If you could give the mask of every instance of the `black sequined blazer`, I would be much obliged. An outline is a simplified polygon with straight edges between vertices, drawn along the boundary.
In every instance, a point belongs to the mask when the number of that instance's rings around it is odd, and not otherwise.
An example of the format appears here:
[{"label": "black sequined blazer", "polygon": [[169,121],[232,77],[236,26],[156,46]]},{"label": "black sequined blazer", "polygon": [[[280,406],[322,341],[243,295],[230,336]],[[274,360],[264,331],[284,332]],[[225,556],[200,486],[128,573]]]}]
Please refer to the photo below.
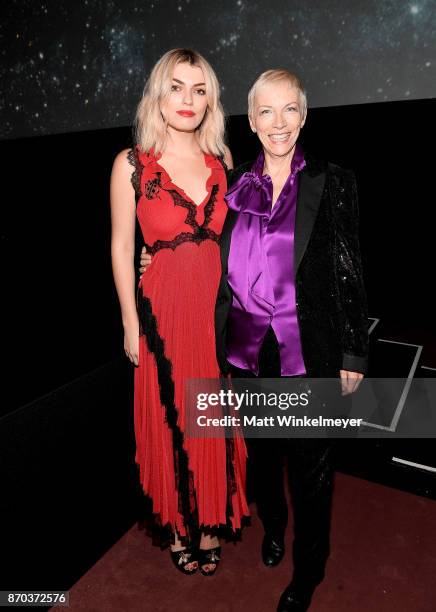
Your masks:
[{"label": "black sequined blazer", "polygon": [[[299,175],[299,185],[295,226],[294,257],[297,314],[306,373],[310,377],[338,377],[340,369],[366,373],[368,358],[368,320],[366,296],[363,281],[358,232],[358,206],[356,185],[354,173],[331,163],[317,161],[305,152],[306,165]],[[226,357],[226,324],[232,300],[232,292],[227,281],[228,261],[232,230],[238,215],[235,211],[228,210],[221,238],[221,254],[222,272],[218,292],[215,313],[215,326],[217,357],[222,374],[230,371]],[[251,169],[253,161],[228,172],[228,185],[235,183],[243,173]]]}]

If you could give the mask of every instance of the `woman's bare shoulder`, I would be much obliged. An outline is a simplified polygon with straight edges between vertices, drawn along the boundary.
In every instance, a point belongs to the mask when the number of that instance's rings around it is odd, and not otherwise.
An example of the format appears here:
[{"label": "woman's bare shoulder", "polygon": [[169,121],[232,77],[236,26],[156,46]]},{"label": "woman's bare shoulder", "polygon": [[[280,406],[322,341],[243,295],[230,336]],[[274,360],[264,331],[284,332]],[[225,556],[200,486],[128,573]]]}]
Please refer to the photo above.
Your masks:
[{"label": "woman's bare shoulder", "polygon": [[124,167],[134,166],[135,164],[134,157],[135,159],[135,152],[133,148],[125,148],[116,155],[114,159],[114,165]]},{"label": "woman's bare shoulder", "polygon": [[113,162],[112,173],[113,176],[118,177],[123,180],[128,178],[130,180],[131,175],[137,168],[137,162],[135,158],[136,157],[134,149],[130,148],[127,148],[120,151],[115,157]]}]

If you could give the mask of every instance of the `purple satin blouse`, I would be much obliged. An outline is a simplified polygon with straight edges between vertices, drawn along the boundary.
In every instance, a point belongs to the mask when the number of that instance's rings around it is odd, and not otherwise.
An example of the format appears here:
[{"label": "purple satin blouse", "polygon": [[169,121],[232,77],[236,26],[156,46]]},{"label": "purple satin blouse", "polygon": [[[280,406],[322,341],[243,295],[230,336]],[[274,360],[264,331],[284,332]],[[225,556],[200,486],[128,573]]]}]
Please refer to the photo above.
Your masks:
[{"label": "purple satin blouse", "polygon": [[232,233],[228,264],[228,282],[234,294],[227,325],[227,360],[239,368],[251,370],[257,376],[259,371],[258,358],[263,340],[271,324],[279,344],[282,377],[305,374],[296,309],[294,258],[294,234],[298,187],[298,173],[305,165],[303,151],[297,142],[292,161],[290,174],[275,204],[272,209],[273,186],[270,176],[262,175],[264,164],[264,153],[260,154],[250,172],[244,173],[228,192],[225,198],[230,209],[240,212]]}]

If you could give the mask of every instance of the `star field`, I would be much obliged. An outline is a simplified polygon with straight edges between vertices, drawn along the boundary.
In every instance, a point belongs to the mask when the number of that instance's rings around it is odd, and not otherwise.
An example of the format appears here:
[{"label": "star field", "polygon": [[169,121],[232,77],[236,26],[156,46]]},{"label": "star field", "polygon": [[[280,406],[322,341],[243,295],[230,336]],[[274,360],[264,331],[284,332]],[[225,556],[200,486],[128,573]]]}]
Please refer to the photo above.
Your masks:
[{"label": "star field", "polygon": [[110,1],[95,0],[69,1],[12,0],[0,21],[0,38],[2,42],[0,74],[3,85],[0,102],[2,112],[1,137],[6,138],[131,124],[147,76],[154,63],[166,50],[179,46],[191,46],[204,54],[216,70],[222,86],[224,108],[228,114],[245,114],[247,89],[259,73],[267,68],[283,66],[297,73],[304,81],[311,107],[430,97],[436,96],[436,3],[432,0],[352,0],[330,0],[308,3],[301,0],[225,0],[220,3],[202,0]]}]

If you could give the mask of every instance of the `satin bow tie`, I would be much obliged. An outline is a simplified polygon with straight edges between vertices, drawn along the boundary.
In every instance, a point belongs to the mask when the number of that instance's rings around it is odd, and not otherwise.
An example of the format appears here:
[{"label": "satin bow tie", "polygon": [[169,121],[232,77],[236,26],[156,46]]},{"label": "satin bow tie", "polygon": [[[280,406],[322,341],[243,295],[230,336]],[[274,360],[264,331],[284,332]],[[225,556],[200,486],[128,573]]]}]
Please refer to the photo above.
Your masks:
[{"label": "satin bow tie", "polygon": [[272,190],[273,188],[271,178],[267,175],[260,177],[256,174],[252,172],[245,172],[239,179],[229,190],[226,195],[225,199],[230,209],[239,212],[252,214],[258,216],[269,218],[271,212]]},{"label": "satin bow tie", "polygon": [[232,187],[225,197],[230,209],[242,213],[239,217],[233,230],[231,248],[229,256],[229,270],[228,281],[243,310],[261,312],[268,317],[272,316],[274,309],[274,295],[268,274],[265,274],[267,267],[266,255],[263,247],[260,228],[262,218],[269,218],[271,214],[272,188],[272,181],[268,175],[260,177],[252,172],[245,172]]}]

